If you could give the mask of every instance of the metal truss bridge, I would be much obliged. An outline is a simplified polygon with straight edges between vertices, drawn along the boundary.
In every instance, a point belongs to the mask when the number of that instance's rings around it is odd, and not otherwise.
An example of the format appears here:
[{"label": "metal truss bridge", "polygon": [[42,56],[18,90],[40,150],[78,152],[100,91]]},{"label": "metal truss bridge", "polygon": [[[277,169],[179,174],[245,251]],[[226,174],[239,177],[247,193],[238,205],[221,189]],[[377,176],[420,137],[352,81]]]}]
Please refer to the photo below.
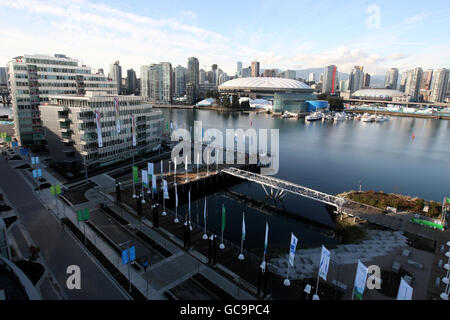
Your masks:
[{"label": "metal truss bridge", "polygon": [[[232,167],[231,167],[220,170],[224,173],[243,179],[260,184],[268,197],[276,199],[281,199],[288,193],[294,194],[324,203],[336,207],[339,212],[347,200],[341,197],[337,197],[299,185],[283,180],[272,177],[254,173]],[[266,189],[270,187],[270,192]]]}]

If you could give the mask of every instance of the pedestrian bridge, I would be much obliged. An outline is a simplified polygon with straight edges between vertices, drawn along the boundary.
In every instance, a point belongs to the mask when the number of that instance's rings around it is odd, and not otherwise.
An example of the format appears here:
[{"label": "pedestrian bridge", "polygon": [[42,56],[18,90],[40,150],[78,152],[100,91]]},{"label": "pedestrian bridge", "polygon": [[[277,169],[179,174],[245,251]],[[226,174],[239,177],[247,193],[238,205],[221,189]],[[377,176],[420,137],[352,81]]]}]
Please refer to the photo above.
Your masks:
[{"label": "pedestrian bridge", "polygon": [[[260,184],[266,193],[266,195],[272,198],[280,199],[288,193],[294,194],[324,203],[336,207],[339,212],[346,201],[346,199],[328,194],[315,190],[283,180],[269,176],[267,176],[231,167],[220,170],[224,173],[243,179]],[[270,188],[270,193],[266,188]],[[273,190],[277,190],[275,194]]]}]

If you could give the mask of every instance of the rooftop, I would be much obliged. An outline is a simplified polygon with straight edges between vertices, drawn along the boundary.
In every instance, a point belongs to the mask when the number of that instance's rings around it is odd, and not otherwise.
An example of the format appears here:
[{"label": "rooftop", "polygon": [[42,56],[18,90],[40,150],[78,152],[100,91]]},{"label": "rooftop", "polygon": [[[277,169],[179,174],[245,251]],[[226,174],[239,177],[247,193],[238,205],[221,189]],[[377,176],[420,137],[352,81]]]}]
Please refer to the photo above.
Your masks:
[{"label": "rooftop", "polygon": [[263,77],[247,77],[245,78],[237,78],[226,82],[219,86],[219,89],[254,89],[277,90],[283,89],[302,90],[312,90],[312,88],[306,84],[300,81],[285,78]]}]

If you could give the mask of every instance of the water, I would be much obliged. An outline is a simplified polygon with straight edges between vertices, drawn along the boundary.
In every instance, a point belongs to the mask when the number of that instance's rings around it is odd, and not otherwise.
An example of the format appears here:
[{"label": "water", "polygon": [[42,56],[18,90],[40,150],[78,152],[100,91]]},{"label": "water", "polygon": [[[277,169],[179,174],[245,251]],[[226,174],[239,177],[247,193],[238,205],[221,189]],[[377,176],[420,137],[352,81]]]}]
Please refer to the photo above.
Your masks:
[{"label": "water", "polygon": [[[381,123],[365,123],[354,120],[347,120],[336,123],[330,122],[319,122],[305,123],[304,119],[286,119],[274,118],[266,114],[224,113],[208,110],[161,109],[166,121],[172,121],[188,128],[197,120],[202,120],[204,128],[216,128],[221,130],[242,128],[269,129],[279,129],[280,144],[279,157],[280,161],[279,172],[274,176],[314,189],[332,194],[359,189],[360,180],[364,190],[371,190],[398,193],[442,202],[443,196],[450,196],[450,121],[429,119],[391,117],[389,121]],[[303,222],[276,215],[269,216],[226,197],[222,194],[208,198],[208,228],[215,230],[220,236],[221,214],[220,207],[223,202],[226,207],[226,222],[225,237],[239,245],[241,232],[242,212],[245,211],[247,230],[245,246],[252,249],[261,248],[264,243],[265,221],[269,223],[269,243],[273,246],[286,246],[287,251],[291,231],[299,238],[299,245],[305,247],[338,243],[335,239],[324,236]],[[334,225],[332,218],[321,203],[288,194],[283,200],[283,204],[287,211],[329,225]],[[244,183],[231,189],[259,200],[265,200],[265,194],[260,186],[252,183]],[[203,208],[203,200],[198,203],[199,220],[202,224]]]}]

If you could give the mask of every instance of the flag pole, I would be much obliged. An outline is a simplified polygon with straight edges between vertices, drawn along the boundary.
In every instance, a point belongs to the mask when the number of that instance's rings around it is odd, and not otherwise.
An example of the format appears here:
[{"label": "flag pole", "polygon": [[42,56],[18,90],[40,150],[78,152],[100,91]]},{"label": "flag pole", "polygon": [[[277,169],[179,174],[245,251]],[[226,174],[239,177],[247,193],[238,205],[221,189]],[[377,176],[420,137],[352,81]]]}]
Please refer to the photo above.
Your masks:
[{"label": "flag pole", "polygon": [[223,204],[222,211],[222,223],[221,238],[221,242],[219,246],[219,248],[223,250],[225,247],[224,243],[223,242],[223,236],[224,226],[224,222],[225,218],[223,210],[224,206]]},{"label": "flag pole", "polygon": [[241,235],[241,244],[240,253],[238,257],[239,260],[244,260],[245,258],[243,254],[243,247],[244,231],[244,211],[243,214],[243,221]]},{"label": "flag pole", "polygon": [[287,274],[286,278],[283,283],[284,283],[285,286],[290,286],[289,274],[290,264],[288,260]]},{"label": "flag pole", "polygon": [[204,211],[204,234],[202,238],[205,240],[207,240],[208,239],[206,227],[206,221],[207,217],[206,210],[207,210],[206,205],[207,204],[206,200],[206,196],[205,195]]},{"label": "flag pole", "polygon": [[177,185],[176,174],[177,163],[177,159],[175,156],[174,163],[174,182],[175,186]]},{"label": "flag pole", "polygon": [[319,264],[319,268],[317,278],[316,288],[316,292],[314,296],[313,295],[313,300],[319,300],[318,291],[319,282],[320,270],[320,262]]},{"label": "flag pole", "polygon": [[178,223],[179,221],[177,214],[178,202],[177,187],[175,183],[175,194],[176,200],[175,198],[176,204],[176,216],[174,222],[174,223]]}]

